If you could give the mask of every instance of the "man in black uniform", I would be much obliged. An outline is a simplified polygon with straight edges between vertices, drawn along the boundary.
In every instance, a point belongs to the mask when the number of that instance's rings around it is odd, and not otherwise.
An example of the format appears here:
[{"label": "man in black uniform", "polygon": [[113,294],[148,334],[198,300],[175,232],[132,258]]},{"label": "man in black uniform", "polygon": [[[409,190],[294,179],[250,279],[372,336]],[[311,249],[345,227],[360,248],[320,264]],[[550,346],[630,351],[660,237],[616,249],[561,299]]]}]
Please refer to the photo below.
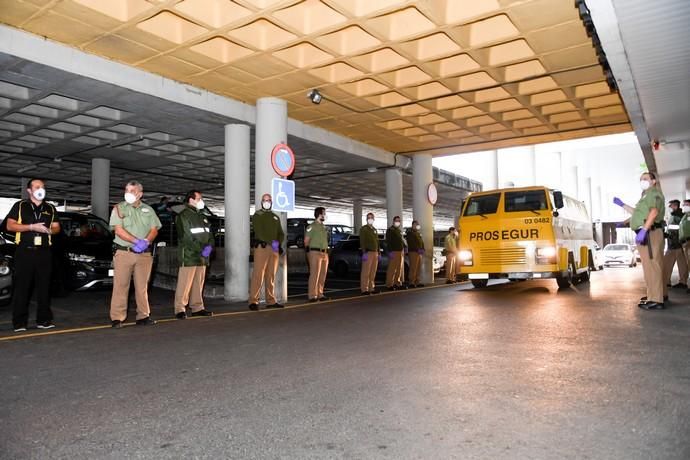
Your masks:
[{"label": "man in black uniform", "polygon": [[13,316],[14,332],[26,332],[29,316],[28,308],[33,284],[38,304],[36,320],[38,329],[49,329],[54,327],[50,301],[52,262],[52,235],[60,232],[60,226],[55,208],[44,200],[46,195],[44,182],[39,179],[31,179],[27,185],[29,199],[16,202],[6,217],[8,231],[16,233],[15,240],[17,247],[14,260],[15,266]]}]

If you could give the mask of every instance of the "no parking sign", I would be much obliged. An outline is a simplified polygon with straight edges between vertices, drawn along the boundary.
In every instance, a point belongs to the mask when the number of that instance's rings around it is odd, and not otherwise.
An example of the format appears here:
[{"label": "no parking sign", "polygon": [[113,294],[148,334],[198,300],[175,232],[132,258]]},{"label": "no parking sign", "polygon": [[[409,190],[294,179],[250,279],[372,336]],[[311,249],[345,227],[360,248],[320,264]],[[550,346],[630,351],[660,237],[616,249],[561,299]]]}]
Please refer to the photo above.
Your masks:
[{"label": "no parking sign", "polygon": [[293,174],[295,167],[295,157],[293,152],[287,144],[280,143],[275,146],[272,151],[271,156],[272,167],[277,174],[283,177],[287,177]]}]

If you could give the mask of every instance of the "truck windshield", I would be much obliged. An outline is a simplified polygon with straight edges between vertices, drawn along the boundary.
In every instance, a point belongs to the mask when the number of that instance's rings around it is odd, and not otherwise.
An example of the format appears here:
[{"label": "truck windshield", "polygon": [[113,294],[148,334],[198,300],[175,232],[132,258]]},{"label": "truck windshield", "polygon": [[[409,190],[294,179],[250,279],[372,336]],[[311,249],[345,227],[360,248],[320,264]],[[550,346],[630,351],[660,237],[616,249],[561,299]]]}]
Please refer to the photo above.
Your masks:
[{"label": "truck windshield", "polygon": [[463,216],[473,216],[491,214],[496,213],[500,197],[500,193],[491,194],[478,196],[473,196],[469,198]]},{"label": "truck windshield", "polygon": [[505,212],[536,211],[548,209],[547,204],[545,190],[530,190],[526,191],[505,192]]}]

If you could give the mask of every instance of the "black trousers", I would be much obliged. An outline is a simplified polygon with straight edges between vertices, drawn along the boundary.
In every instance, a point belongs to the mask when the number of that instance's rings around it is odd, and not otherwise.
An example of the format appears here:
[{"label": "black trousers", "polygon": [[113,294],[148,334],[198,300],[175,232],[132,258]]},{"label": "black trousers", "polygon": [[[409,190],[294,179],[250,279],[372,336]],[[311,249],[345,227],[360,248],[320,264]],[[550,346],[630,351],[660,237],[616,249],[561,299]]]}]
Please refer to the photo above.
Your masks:
[{"label": "black trousers", "polygon": [[29,304],[32,294],[32,289],[36,293],[37,307],[36,322],[41,323],[52,321],[53,316],[50,304],[52,264],[52,252],[50,248],[33,249],[17,247],[14,259],[15,271],[13,283],[13,324],[15,328],[27,326],[29,317]]}]

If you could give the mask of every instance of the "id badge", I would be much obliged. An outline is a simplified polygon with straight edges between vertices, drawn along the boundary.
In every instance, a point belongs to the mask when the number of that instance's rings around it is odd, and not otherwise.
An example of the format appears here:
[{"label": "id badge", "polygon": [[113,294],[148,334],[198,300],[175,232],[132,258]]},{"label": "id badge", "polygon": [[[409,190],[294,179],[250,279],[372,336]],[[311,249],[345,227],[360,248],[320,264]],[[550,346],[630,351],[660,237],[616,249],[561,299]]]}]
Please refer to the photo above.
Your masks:
[{"label": "id badge", "polygon": [[34,246],[41,246],[42,244],[42,237],[40,236],[35,236],[34,239]]}]

